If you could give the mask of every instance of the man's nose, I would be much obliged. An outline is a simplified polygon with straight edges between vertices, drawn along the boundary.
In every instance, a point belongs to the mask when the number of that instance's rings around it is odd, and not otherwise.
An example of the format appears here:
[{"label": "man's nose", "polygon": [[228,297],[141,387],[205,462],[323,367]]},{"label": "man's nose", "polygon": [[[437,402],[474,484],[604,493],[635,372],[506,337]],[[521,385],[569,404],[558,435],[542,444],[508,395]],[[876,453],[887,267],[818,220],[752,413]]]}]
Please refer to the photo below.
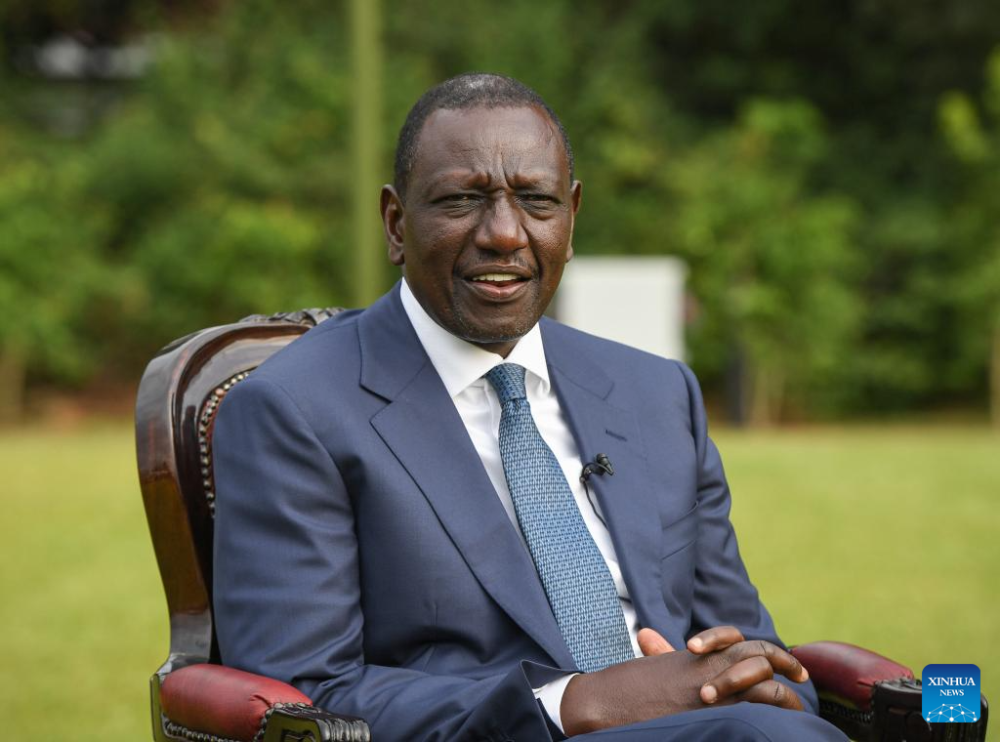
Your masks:
[{"label": "man's nose", "polygon": [[475,245],[482,249],[487,250],[507,252],[528,247],[528,237],[522,223],[520,210],[507,198],[501,197],[491,201],[489,207],[485,212],[475,234]]}]

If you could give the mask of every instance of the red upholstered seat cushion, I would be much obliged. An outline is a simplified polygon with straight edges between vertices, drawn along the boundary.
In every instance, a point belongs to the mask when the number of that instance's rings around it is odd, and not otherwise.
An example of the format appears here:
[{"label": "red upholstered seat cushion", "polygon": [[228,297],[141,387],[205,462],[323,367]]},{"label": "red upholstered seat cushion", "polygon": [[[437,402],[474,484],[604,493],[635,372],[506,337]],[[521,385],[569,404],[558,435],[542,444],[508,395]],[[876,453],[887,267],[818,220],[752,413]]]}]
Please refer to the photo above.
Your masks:
[{"label": "red upholstered seat cushion", "polygon": [[161,702],[164,714],[173,722],[189,729],[238,740],[251,740],[259,729],[261,720],[266,711],[277,703],[298,703],[311,704],[311,700],[292,686],[282,682],[220,665],[199,664],[180,669],[169,674],[161,686]]},{"label": "red upholstered seat cushion", "polygon": [[850,702],[863,711],[870,710],[872,690],[876,682],[903,678],[914,679],[913,672],[908,668],[873,652],[851,644],[831,641],[819,641],[792,648],[793,655],[805,666],[820,693],[828,693]]}]

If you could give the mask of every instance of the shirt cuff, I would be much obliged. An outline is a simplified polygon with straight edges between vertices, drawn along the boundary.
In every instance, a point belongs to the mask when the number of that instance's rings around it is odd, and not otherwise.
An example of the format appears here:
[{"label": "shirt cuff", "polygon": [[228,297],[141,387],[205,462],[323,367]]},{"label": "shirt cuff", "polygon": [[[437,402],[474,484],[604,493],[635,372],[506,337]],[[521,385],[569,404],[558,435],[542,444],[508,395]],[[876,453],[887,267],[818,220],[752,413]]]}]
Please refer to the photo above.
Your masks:
[{"label": "shirt cuff", "polygon": [[558,679],[545,684],[539,688],[533,688],[534,696],[540,703],[551,721],[559,730],[565,734],[561,718],[561,702],[566,688],[570,680],[579,673],[570,673]]}]

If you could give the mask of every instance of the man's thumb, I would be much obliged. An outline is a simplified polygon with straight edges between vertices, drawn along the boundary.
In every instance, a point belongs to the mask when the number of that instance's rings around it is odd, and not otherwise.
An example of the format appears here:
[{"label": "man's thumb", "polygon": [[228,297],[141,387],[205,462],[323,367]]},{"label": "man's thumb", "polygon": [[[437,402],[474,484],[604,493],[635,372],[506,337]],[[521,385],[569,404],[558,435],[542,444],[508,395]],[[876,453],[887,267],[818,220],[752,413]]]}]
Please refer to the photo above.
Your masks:
[{"label": "man's thumb", "polygon": [[638,633],[637,637],[639,646],[643,656],[655,656],[675,651],[668,641],[660,634],[655,630],[648,628],[643,628]]}]

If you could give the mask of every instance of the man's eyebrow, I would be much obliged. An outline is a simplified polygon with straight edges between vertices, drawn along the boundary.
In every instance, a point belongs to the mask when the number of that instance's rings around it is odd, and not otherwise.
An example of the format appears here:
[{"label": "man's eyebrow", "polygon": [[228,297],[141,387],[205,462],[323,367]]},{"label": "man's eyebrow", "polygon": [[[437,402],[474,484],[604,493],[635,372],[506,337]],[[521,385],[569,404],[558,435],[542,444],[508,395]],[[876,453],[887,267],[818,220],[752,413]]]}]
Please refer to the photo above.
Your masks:
[{"label": "man's eyebrow", "polygon": [[[489,172],[462,168],[455,168],[435,173],[427,177],[423,191],[426,194],[432,194],[438,190],[458,187],[463,188],[478,188],[489,187],[493,182],[493,178]],[[547,169],[537,169],[525,171],[518,171],[512,174],[509,180],[512,187],[517,190],[528,190],[532,189],[555,190],[559,187],[559,176]]]},{"label": "man's eyebrow", "polygon": [[489,181],[489,177],[488,173],[473,170],[465,168],[457,168],[434,173],[427,178],[426,190],[430,191],[436,188],[444,186],[453,186],[459,184],[465,184],[472,180],[477,183],[481,181],[485,183]]},{"label": "man's eyebrow", "polygon": [[547,169],[538,169],[540,170],[519,171],[514,173],[511,179],[513,185],[517,188],[542,187],[548,187],[553,188],[557,186],[559,181],[559,175]]}]

